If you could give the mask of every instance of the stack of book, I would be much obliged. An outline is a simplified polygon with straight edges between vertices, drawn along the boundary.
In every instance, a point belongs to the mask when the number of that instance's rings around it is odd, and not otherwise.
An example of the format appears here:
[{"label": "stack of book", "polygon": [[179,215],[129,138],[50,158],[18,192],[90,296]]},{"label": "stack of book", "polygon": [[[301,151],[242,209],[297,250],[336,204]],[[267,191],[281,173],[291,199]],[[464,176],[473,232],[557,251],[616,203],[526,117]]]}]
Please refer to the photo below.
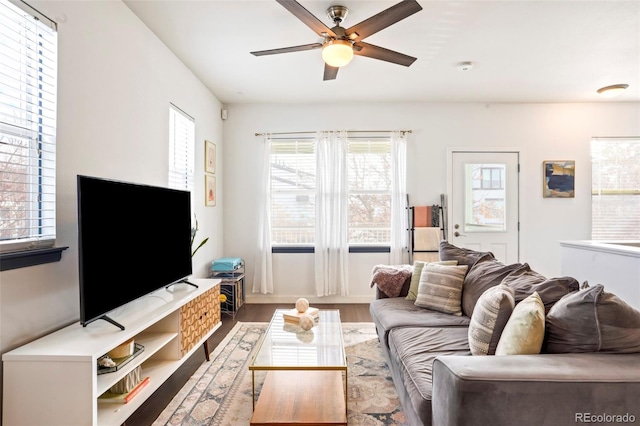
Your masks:
[{"label": "stack of book", "polygon": [[307,315],[311,316],[314,321],[318,321],[319,315],[319,308],[309,307],[305,312],[299,312],[296,308],[283,312],[283,317],[286,322],[292,323],[299,324],[300,316]]},{"label": "stack of book", "polygon": [[124,404],[128,403],[132,399],[149,383],[150,378],[147,377],[142,380],[132,389],[128,392],[124,393],[115,393],[110,390],[99,396],[98,401],[108,403],[117,403]]}]

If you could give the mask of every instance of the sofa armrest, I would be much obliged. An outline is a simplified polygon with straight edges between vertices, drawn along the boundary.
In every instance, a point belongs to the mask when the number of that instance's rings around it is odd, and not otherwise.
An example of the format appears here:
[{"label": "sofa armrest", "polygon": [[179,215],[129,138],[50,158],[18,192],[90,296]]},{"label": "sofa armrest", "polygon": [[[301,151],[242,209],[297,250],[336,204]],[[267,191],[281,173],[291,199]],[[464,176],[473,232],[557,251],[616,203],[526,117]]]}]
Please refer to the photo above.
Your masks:
[{"label": "sofa armrest", "polygon": [[433,424],[442,426],[499,425],[549,425],[589,423],[607,423],[607,419],[599,416],[612,416],[608,422],[624,423],[622,418],[640,420],[640,354],[557,354],[494,356],[439,356],[433,363],[433,391],[432,398]]}]

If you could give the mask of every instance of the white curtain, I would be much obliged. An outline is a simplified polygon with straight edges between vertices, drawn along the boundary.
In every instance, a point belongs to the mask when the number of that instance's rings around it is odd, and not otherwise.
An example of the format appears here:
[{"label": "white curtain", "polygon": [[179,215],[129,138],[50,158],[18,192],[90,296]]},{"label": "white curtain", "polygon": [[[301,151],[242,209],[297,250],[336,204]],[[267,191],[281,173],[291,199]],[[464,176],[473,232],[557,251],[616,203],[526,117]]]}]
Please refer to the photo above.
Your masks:
[{"label": "white curtain", "polygon": [[253,293],[273,293],[273,274],[271,232],[271,222],[270,205],[271,195],[270,191],[271,183],[271,166],[270,162],[271,150],[271,140],[269,135],[265,135],[264,140],[263,147],[261,180],[262,188],[259,196],[257,245],[257,249],[254,262],[255,266],[253,289]]},{"label": "white curtain", "polygon": [[390,257],[390,264],[395,265],[399,265],[405,263],[408,244],[408,222],[406,182],[406,133],[396,131],[391,134],[391,226]]},{"label": "white curtain", "polygon": [[316,176],[316,214],[315,237],[315,280],[317,296],[340,295],[348,295],[348,199],[347,132],[319,132],[316,136],[317,163]]}]

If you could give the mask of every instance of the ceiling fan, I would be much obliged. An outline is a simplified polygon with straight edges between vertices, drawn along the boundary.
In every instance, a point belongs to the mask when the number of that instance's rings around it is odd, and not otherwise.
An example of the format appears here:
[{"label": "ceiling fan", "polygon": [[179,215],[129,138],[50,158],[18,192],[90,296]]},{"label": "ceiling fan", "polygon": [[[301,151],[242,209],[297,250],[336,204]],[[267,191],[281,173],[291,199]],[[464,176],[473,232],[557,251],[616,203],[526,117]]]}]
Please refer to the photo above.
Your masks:
[{"label": "ceiling fan", "polygon": [[332,29],[328,27],[295,0],[275,0],[325,40],[321,42],[275,49],[249,52],[255,56],[260,56],[317,49],[322,47],[322,56],[325,63],[323,81],[336,79],[339,68],[349,63],[354,55],[364,56],[409,67],[417,58],[364,42],[363,39],[423,9],[415,0],[404,0],[397,4],[349,28],[344,28],[340,26],[348,13],[348,8],[343,6],[332,6],[327,9],[327,13],[335,25]]}]

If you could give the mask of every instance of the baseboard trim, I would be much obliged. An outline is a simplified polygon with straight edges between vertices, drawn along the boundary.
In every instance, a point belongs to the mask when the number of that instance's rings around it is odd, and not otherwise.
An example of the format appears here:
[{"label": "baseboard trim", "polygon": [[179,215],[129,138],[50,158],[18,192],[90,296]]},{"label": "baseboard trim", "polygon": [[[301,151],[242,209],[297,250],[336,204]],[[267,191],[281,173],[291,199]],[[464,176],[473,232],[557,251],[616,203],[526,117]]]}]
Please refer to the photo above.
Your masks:
[{"label": "baseboard trim", "polygon": [[247,294],[245,299],[245,303],[252,304],[289,303],[294,303],[298,298],[303,297],[307,299],[310,304],[338,304],[351,303],[353,304],[364,303],[368,304],[374,300],[375,296],[364,295],[350,296],[327,296],[321,297],[310,295],[297,295]]}]

